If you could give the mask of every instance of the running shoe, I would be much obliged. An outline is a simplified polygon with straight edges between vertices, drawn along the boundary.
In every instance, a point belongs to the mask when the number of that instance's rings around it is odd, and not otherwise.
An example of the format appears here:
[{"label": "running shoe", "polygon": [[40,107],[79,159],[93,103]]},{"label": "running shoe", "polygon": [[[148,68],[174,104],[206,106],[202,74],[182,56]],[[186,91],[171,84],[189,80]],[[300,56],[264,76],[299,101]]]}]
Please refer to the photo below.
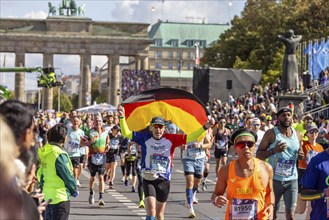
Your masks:
[{"label": "running shoe", "polygon": [[124,183],[125,186],[128,186],[128,180],[125,180]]},{"label": "running shoe", "polygon": [[202,189],[203,191],[207,191],[207,189],[206,182],[204,180],[202,183]]},{"label": "running shoe", "polygon": [[139,208],[145,208],[145,205],[144,200],[141,200],[139,203]]},{"label": "running shoe", "polygon": [[102,199],[104,198],[100,198],[99,201],[99,206],[104,206],[105,204],[104,200]]},{"label": "running shoe", "polygon": [[134,186],[132,188],[132,192],[136,192],[136,190]]},{"label": "running shoe", "polygon": [[189,218],[195,218],[196,216],[193,208],[194,207],[188,209],[189,214],[188,217]]},{"label": "running shoe", "polygon": [[109,182],[109,189],[114,189],[113,184],[112,182]]},{"label": "running shoe", "polygon": [[94,204],[94,195],[90,194],[89,197],[89,201],[88,199],[89,203],[90,204]]},{"label": "running shoe", "polygon": [[198,199],[194,196],[193,200],[193,204],[198,204]]},{"label": "running shoe", "polygon": [[81,185],[79,180],[76,180],[76,185],[80,187]]}]

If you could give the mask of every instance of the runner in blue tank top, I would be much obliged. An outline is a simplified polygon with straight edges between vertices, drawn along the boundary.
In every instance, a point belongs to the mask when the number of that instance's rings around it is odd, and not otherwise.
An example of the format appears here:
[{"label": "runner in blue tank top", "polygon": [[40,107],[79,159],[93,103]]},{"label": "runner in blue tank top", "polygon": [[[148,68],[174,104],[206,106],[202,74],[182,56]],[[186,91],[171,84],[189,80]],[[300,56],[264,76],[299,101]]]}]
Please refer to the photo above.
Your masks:
[{"label": "runner in blue tank top", "polygon": [[274,218],[275,220],[280,204],[280,200],[283,195],[284,198],[286,219],[295,219],[294,215],[297,202],[298,188],[298,179],[296,163],[297,159],[303,158],[304,156],[301,146],[301,134],[291,127],[292,121],[292,112],[290,108],[284,107],[278,111],[277,116],[278,124],[273,128],[268,130],[265,134],[259,146],[257,153],[257,157],[264,160],[267,159],[272,166],[274,171],[273,184],[275,195],[275,207]]}]

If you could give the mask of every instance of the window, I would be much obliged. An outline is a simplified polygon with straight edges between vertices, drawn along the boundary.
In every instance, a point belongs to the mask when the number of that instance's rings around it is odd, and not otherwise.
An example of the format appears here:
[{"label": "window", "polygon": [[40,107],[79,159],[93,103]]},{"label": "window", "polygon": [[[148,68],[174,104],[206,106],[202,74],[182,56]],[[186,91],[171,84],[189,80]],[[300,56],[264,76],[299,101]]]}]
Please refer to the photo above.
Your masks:
[{"label": "window", "polygon": [[180,53],[178,50],[177,55],[177,59],[182,59],[181,51]]},{"label": "window", "polygon": [[192,57],[191,52],[187,52],[187,59],[192,59]]},{"label": "window", "polygon": [[193,40],[187,40],[186,43],[187,48],[188,47],[192,47],[193,45]]},{"label": "window", "polygon": [[162,46],[162,39],[155,39],[154,42],[155,45],[158,46]]},{"label": "window", "polygon": [[205,48],[206,48],[207,44],[206,46],[206,40],[203,40],[199,41],[199,43],[200,47]]},{"label": "window", "polygon": [[178,40],[174,39],[176,40],[171,40],[171,46],[174,47],[178,47]]},{"label": "window", "polygon": [[157,69],[162,69],[162,63],[160,62],[156,62],[155,67]]},{"label": "window", "polygon": [[168,64],[168,69],[172,70],[174,67],[174,66],[171,62],[169,63]]},{"label": "window", "polygon": [[171,51],[167,52],[169,53],[168,56],[171,60],[172,59],[174,58],[173,52]]},{"label": "window", "polygon": [[162,51],[156,51],[155,58],[158,59],[162,59]]}]

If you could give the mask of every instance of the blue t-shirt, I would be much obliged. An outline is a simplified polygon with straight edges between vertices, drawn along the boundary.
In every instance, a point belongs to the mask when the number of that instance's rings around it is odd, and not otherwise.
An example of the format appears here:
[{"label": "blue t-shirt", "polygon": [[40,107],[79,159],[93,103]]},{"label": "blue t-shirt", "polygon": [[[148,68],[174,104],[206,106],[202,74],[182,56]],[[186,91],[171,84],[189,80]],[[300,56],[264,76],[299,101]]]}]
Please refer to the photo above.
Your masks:
[{"label": "blue t-shirt", "polygon": [[[329,186],[329,155],[327,151],[323,151],[312,158],[308,165],[305,173],[301,180],[300,184],[306,189],[323,190]],[[311,201],[312,211],[310,215],[310,219],[315,220],[322,220],[326,219],[327,211],[327,203],[323,198]]]}]

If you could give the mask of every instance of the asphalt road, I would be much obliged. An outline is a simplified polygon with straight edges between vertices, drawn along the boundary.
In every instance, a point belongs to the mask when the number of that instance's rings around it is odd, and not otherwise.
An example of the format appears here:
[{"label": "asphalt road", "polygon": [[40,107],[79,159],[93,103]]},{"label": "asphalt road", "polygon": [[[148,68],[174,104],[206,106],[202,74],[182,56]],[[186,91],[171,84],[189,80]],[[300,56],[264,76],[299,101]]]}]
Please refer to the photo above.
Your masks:
[{"label": "asphalt road", "polygon": [[[95,184],[95,204],[91,205],[88,202],[89,191],[88,182],[89,174],[87,170],[83,171],[80,181],[82,185],[79,189],[79,197],[71,199],[71,204],[70,219],[83,219],[90,220],[107,219],[116,220],[145,219],[146,213],[144,209],[138,208],[139,200],[137,192],[135,193],[131,192],[131,185],[126,187],[121,180],[122,177],[119,165],[117,168],[117,174],[114,183],[114,189],[109,190],[108,185],[105,186],[104,200],[106,204],[102,207],[98,206],[98,184]],[[167,220],[188,219],[188,211],[185,205],[185,177],[184,177],[182,164],[179,158],[179,151],[176,151],[175,154],[170,193],[165,212],[165,219]],[[207,183],[208,187],[207,191],[200,191],[197,195],[200,204],[193,205],[197,216],[193,219],[206,220],[210,219],[215,220],[224,219],[225,213],[225,208],[215,208],[209,201],[215,185],[215,162],[213,157],[211,160],[211,171]],[[278,219],[285,219],[283,210],[283,201],[281,204],[281,211],[279,211]],[[297,219],[305,219],[305,215],[296,215]]]}]

